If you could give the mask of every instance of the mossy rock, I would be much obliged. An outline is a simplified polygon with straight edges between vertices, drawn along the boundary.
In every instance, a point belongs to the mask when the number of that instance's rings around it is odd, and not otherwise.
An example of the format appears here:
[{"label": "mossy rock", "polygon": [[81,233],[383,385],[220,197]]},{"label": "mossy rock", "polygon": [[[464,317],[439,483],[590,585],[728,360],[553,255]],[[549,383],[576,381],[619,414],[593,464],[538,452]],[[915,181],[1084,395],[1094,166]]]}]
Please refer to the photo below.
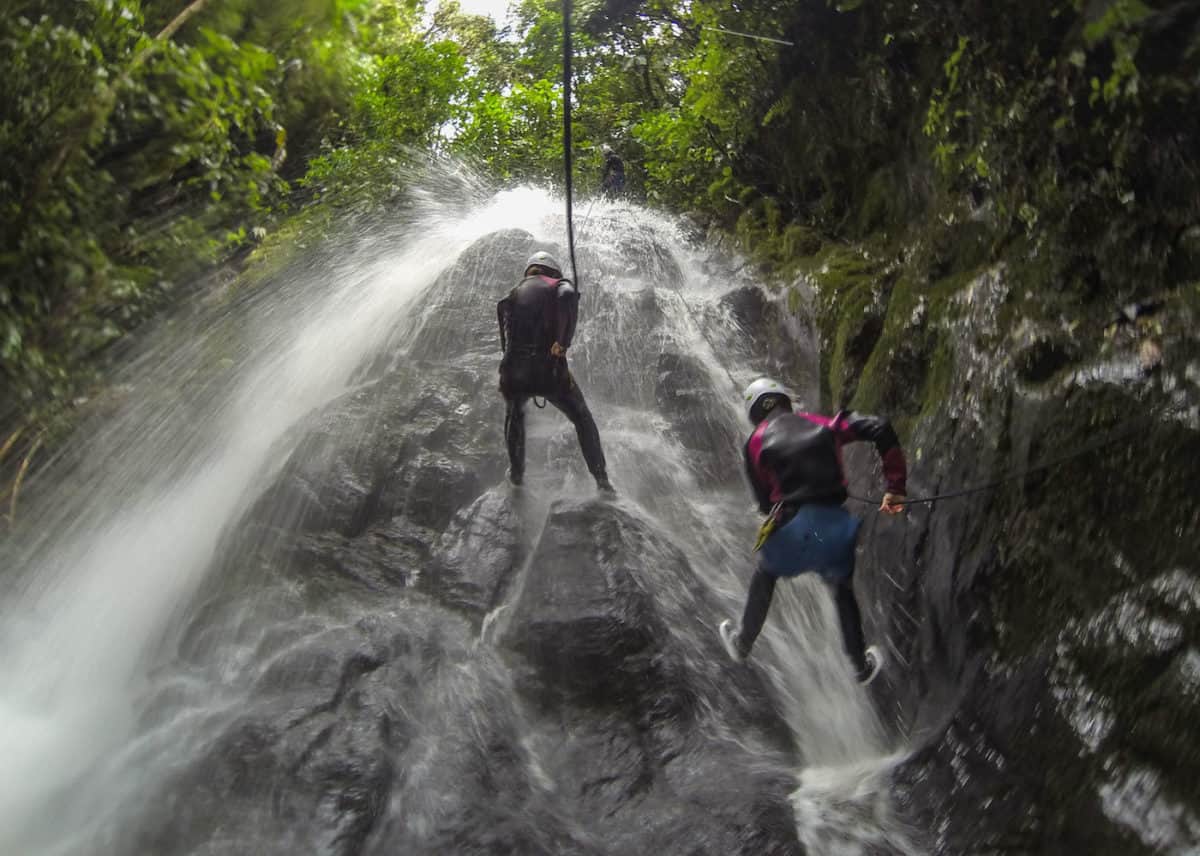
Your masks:
[{"label": "mossy rock", "polygon": [[894,167],[888,166],[874,171],[868,179],[856,220],[857,234],[866,235],[876,230],[885,229],[902,221],[907,208],[906,200],[911,196],[910,190],[902,184]]},{"label": "mossy rock", "polygon": [[800,257],[812,257],[821,251],[824,241],[820,234],[815,230],[809,227],[793,221],[788,224],[780,237],[780,252],[786,257],[793,259]]},{"label": "mossy rock", "polygon": [[884,413],[903,431],[939,408],[946,399],[953,370],[953,343],[950,339],[951,333],[944,321],[953,314],[950,300],[981,272],[974,270],[930,283],[911,273],[903,275],[891,290],[886,320],[870,354],[863,363],[851,405],[856,410]]},{"label": "mossy rock", "polygon": [[852,397],[855,380],[873,348],[886,316],[891,274],[889,265],[882,256],[872,256],[861,248],[828,244],[820,253],[803,261],[799,268],[814,288],[821,350],[829,370],[822,373],[822,401],[834,406]]}]

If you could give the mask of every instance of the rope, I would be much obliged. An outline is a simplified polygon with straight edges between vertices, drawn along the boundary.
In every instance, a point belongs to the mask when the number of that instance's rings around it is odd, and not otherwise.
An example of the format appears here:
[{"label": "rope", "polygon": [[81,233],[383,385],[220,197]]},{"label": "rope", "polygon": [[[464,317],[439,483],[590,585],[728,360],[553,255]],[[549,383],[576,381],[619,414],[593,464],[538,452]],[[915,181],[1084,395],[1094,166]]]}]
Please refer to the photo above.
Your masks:
[{"label": "rope", "polygon": [[[1010,482],[1023,479],[1032,474],[1048,470],[1121,441],[1140,431],[1145,417],[1154,415],[1143,413],[1142,418],[1128,424],[1125,428],[1110,435],[1084,444],[1072,452],[1057,456],[984,484],[959,489],[920,498],[906,498],[900,505],[931,504],[941,500],[960,497],[994,490]],[[882,499],[852,495],[848,495],[848,499],[876,505],[881,504]]]},{"label": "rope", "polygon": [[[572,203],[573,187],[571,112],[572,53],[571,40],[571,0],[563,0],[562,8],[563,26],[563,57],[564,125],[563,129],[564,149],[564,166],[566,193],[566,215],[569,255],[575,286],[579,290],[579,281],[576,266]],[[718,364],[725,373],[734,389],[739,389],[738,383],[722,360],[703,326],[696,320],[696,316],[679,288],[675,285],[674,289],[692,320],[705,340]],[[590,217],[593,200],[584,219],[584,227]]]},{"label": "rope", "polygon": [[714,26],[703,26],[702,29],[706,30],[715,31],[727,34],[739,36],[745,38],[775,43],[790,46],[795,46],[794,42],[787,40],[736,31]]},{"label": "rope", "polygon": [[563,28],[563,90],[564,124],[563,136],[567,232],[569,253],[573,280],[576,290],[581,290],[576,265],[572,207],[573,185],[571,112],[572,54],[571,31],[571,19],[572,5],[571,0],[563,0],[562,8]]},{"label": "rope", "polygon": [[597,197],[593,197],[585,213],[579,232],[580,239],[582,242],[582,237],[590,220],[591,213],[597,199]]}]

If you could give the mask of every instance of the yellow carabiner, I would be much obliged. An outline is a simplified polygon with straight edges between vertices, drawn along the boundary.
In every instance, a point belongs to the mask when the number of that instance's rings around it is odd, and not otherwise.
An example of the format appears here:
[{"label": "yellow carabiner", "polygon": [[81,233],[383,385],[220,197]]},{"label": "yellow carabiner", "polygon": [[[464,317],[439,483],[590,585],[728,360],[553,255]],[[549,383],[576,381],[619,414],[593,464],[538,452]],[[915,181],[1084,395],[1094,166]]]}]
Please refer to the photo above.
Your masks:
[{"label": "yellow carabiner", "polygon": [[768,517],[759,528],[756,542],[754,546],[754,552],[758,552],[765,543],[774,530],[776,521],[773,517]]},{"label": "yellow carabiner", "polygon": [[768,516],[760,527],[758,531],[756,542],[754,548],[754,552],[758,552],[763,546],[775,529],[777,525],[782,502],[774,506]]}]

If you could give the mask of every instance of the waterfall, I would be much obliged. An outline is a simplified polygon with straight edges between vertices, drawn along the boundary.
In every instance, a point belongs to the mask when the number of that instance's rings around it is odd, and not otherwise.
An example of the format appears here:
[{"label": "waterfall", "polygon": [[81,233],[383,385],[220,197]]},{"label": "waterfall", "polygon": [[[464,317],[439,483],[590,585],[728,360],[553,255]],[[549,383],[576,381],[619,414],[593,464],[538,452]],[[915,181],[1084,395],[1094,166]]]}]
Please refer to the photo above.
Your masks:
[{"label": "waterfall", "polygon": [[[506,485],[494,302],[514,284],[530,247],[562,252],[561,201],[528,187],[472,203],[446,191],[415,196],[402,222],[371,226],[247,293],[195,299],[149,332],[114,379],[105,404],[32,488],[26,527],[11,539],[0,640],[0,853],[477,852],[486,838],[503,852],[634,852],[651,838],[618,843],[590,812],[603,805],[668,822],[660,793],[695,793],[720,802],[720,788],[693,782],[718,746],[733,770],[789,804],[800,842],[854,853],[906,840],[889,814],[886,770],[900,739],[887,734],[841,654],[832,607],[818,580],[783,582],[750,666],[719,662],[715,623],[740,612],[753,562],[748,546],[757,523],[739,469],[745,426],[735,386],[770,371],[811,397],[817,385],[809,331],[735,265],[664,217],[628,204],[598,201],[577,228],[582,301],[571,366],[597,420],[619,498],[608,506],[595,499],[569,423],[552,409],[529,408],[527,485],[518,492]],[[541,596],[548,554],[566,570],[594,544],[602,562],[628,549],[639,572],[607,581],[644,616],[648,668],[683,687],[667,714],[615,677],[603,694],[558,699],[545,671],[532,690],[522,661],[530,597]],[[593,708],[616,720],[602,754],[616,771],[575,792],[565,777],[605,730]],[[521,783],[484,800],[494,778]],[[639,772],[626,780],[620,758],[637,756]],[[770,720],[783,723],[790,740],[772,742]],[[577,722],[559,741],[553,723]]]}]

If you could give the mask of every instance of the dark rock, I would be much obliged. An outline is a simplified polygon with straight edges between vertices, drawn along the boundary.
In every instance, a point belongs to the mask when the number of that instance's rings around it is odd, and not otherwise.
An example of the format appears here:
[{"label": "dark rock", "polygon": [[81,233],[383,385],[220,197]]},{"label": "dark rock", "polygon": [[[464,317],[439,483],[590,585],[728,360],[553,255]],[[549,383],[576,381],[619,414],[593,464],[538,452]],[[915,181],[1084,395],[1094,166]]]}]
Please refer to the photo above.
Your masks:
[{"label": "dark rock", "polygon": [[356,854],[386,807],[397,755],[412,738],[416,726],[403,711],[402,694],[419,684],[415,680],[428,665],[428,647],[418,643],[419,624],[398,632],[393,622],[374,618],[320,630],[273,652],[262,650],[264,661],[248,703],[231,723],[216,715],[198,723],[194,738],[210,740],[205,750],[171,778],[149,804],[143,824],[135,824],[115,843],[114,852],[188,852],[226,840],[239,842],[238,849],[268,854],[295,852],[318,846],[330,853]]},{"label": "dark rock", "polygon": [[757,286],[741,286],[730,291],[721,297],[719,305],[730,313],[736,335],[722,342],[732,353],[744,355],[745,359],[757,369],[757,373],[782,379],[809,407],[817,407],[819,379],[818,369],[817,338],[809,320],[789,312],[781,299],[769,297]]},{"label": "dark rock", "polygon": [[[581,694],[581,702],[622,704],[640,693],[640,682],[650,680],[662,690],[662,681],[676,664],[664,663],[657,655],[655,642],[667,632],[644,577],[644,560],[626,539],[635,521],[615,519],[619,513],[596,502],[576,507],[558,506],[538,545],[503,642],[532,660],[540,670],[552,676],[547,682],[553,690]],[[596,557],[589,568],[582,550]]]},{"label": "dark rock", "polygon": [[[861,537],[863,556],[856,575],[868,620],[867,634],[886,641],[893,663],[872,691],[915,751],[895,777],[903,803],[916,825],[936,831],[933,852],[1120,853],[1180,852],[1193,844],[1200,802],[1195,749],[1198,696],[1180,691],[1200,617],[1195,595],[1198,549],[1193,475],[1181,463],[1200,455],[1194,430],[1155,416],[1143,381],[1133,374],[1080,367],[1074,344],[1064,336],[1027,325],[1025,358],[1000,347],[1005,288],[990,273],[969,285],[943,346],[949,349],[934,400],[917,403],[922,417],[906,440],[913,497],[1005,480],[991,488],[909,511],[902,519],[868,515]],[[879,474],[869,450],[847,454],[857,496],[878,491]],[[1054,375],[1067,377],[1061,385],[1019,389]],[[1156,829],[1145,817],[1172,818]]]},{"label": "dark rock", "polygon": [[725,403],[713,400],[711,375],[699,360],[689,355],[664,351],[658,355],[658,374],[655,390],[656,408],[671,425],[675,438],[687,450],[689,460],[704,477],[717,483],[732,484],[741,479],[741,463],[736,452],[740,442],[728,419],[729,409]]},{"label": "dark rock", "polygon": [[[501,641],[528,660],[532,669],[519,678],[518,687],[529,704],[542,761],[552,779],[566,783],[615,853],[717,848],[720,852],[800,852],[784,795],[791,748],[784,724],[775,718],[757,674],[729,663],[712,628],[697,618],[712,611],[684,556],[637,518],[606,502],[556,503],[531,560]],[[732,744],[705,739],[696,727],[711,714],[730,724],[743,745],[756,744],[757,765]],[[706,653],[700,660],[688,655],[697,649]],[[683,807],[704,806],[699,815]],[[762,827],[746,822],[759,817]]]},{"label": "dark rock", "polygon": [[501,486],[489,491],[459,513],[440,539],[435,551],[436,566],[421,582],[434,591],[441,602],[482,613],[498,605],[511,580],[524,558],[523,526],[516,509],[512,488]]},{"label": "dark rock", "polygon": [[[720,350],[768,341],[781,361],[788,324],[775,303],[738,295],[739,321],[724,304],[685,320],[672,289],[683,275],[650,234],[634,236],[634,263],[616,287],[585,292],[586,319],[573,364],[596,411],[613,395],[633,423],[608,449],[634,484],[617,499],[556,499],[583,472],[572,430],[564,420],[550,438],[532,436],[526,485],[518,491],[504,482],[503,403],[495,388],[494,302],[514,281],[533,238],[512,232],[476,244],[419,301],[420,325],[398,332],[390,353],[365,363],[353,388],[293,429],[292,453],[263,473],[264,490],[219,545],[217,560],[181,630],[177,667],[162,675],[146,705],[144,756],[172,753],[170,770],[142,792],[137,813],[96,848],[101,852],[211,853],[461,854],[802,853],[789,797],[801,760],[763,671],[728,661],[714,623],[728,611],[657,521],[640,516],[630,497],[652,504],[694,481],[718,498],[724,488],[741,493],[736,427],[720,381],[702,361],[662,346],[663,336],[688,337],[700,324]],[[683,496],[672,518],[694,528],[701,518]],[[666,419],[671,440],[646,453]]]},{"label": "dark rock", "polygon": [[1028,383],[1041,383],[1047,381],[1079,357],[1079,348],[1066,333],[1026,323],[1013,333],[1013,364],[1019,378]]}]

